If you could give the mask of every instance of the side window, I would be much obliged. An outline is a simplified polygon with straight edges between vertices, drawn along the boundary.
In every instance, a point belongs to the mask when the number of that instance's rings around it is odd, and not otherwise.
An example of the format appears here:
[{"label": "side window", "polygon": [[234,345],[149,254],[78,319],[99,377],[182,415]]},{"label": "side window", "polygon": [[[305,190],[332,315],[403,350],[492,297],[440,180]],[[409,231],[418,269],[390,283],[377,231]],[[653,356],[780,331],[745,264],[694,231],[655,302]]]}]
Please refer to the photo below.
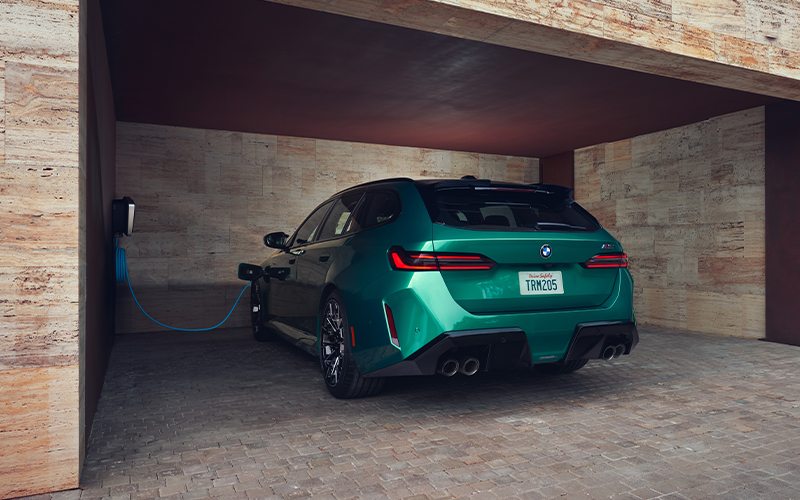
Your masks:
[{"label": "side window", "polygon": [[362,197],[364,193],[358,193],[345,196],[335,201],[332,209],[320,231],[319,240],[330,239],[348,232],[351,227],[346,227],[353,211]]},{"label": "side window", "polygon": [[315,234],[330,206],[331,206],[331,201],[321,206],[311,214],[296,232],[291,246],[303,245],[314,239]]},{"label": "side window", "polygon": [[364,205],[363,213],[359,215],[360,229],[366,229],[386,222],[392,220],[397,217],[399,210],[399,203],[395,194],[390,192],[376,192],[371,194]]}]

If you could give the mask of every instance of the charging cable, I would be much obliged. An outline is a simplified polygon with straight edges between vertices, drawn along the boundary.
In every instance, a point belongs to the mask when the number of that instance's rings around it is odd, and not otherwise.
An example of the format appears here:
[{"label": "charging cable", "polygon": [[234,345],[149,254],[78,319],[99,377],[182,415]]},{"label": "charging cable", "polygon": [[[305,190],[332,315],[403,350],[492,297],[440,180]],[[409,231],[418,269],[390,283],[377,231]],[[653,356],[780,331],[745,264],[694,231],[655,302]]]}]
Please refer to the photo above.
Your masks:
[{"label": "charging cable", "polygon": [[250,284],[245,285],[236,300],[231,310],[221,322],[213,327],[192,329],[179,328],[166,325],[156,320],[147,313],[142,307],[138,301],[132,289],[128,274],[126,255],[125,249],[118,247],[118,239],[115,239],[115,256],[116,278],[117,283],[123,283],[127,281],[132,296],[136,304],[145,316],[155,323],[166,328],[179,331],[194,332],[207,331],[215,329],[225,323],[232,313],[244,292]]}]

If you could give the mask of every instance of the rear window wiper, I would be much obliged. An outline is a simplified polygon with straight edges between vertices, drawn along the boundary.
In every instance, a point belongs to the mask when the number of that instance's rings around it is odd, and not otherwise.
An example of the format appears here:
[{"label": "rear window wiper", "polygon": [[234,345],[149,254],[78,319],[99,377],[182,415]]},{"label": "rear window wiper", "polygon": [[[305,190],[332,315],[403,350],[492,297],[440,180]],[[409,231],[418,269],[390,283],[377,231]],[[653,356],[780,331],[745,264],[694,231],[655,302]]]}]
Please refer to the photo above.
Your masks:
[{"label": "rear window wiper", "polygon": [[538,222],[537,225],[540,226],[553,226],[569,228],[572,229],[585,230],[588,228],[581,226],[576,226],[564,223],[544,222]]},{"label": "rear window wiper", "polygon": [[514,206],[518,206],[529,207],[531,203],[523,202],[519,202],[499,201],[484,201],[483,203],[486,205],[497,205],[501,206],[503,205]]}]

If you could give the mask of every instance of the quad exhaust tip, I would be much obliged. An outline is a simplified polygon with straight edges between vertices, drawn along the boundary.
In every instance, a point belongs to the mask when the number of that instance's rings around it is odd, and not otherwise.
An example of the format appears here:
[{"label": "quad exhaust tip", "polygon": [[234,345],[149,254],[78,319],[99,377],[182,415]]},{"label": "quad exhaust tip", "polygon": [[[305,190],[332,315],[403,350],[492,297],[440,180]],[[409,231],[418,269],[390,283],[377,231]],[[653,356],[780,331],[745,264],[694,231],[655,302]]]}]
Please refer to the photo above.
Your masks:
[{"label": "quad exhaust tip", "polygon": [[479,370],[480,364],[479,360],[474,357],[470,356],[464,356],[459,361],[459,367],[458,372],[468,376],[472,376]]},{"label": "quad exhaust tip", "polygon": [[436,372],[446,377],[450,377],[456,374],[459,370],[459,362],[453,358],[449,358],[442,362]]},{"label": "quad exhaust tip", "polygon": [[624,344],[619,344],[615,346],[609,345],[603,350],[602,359],[608,361],[619,358],[625,353],[626,348]]}]

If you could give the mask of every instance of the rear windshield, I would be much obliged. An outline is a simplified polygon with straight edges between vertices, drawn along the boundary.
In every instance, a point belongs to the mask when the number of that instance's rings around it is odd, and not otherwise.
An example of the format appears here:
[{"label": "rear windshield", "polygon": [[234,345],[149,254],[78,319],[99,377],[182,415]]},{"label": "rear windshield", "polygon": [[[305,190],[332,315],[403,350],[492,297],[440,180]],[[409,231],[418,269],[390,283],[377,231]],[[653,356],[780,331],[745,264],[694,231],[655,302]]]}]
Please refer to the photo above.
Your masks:
[{"label": "rear windshield", "polygon": [[601,228],[597,220],[571,199],[562,194],[534,190],[471,186],[424,190],[423,194],[432,222],[448,226],[480,230],[587,232],[596,231]]}]

